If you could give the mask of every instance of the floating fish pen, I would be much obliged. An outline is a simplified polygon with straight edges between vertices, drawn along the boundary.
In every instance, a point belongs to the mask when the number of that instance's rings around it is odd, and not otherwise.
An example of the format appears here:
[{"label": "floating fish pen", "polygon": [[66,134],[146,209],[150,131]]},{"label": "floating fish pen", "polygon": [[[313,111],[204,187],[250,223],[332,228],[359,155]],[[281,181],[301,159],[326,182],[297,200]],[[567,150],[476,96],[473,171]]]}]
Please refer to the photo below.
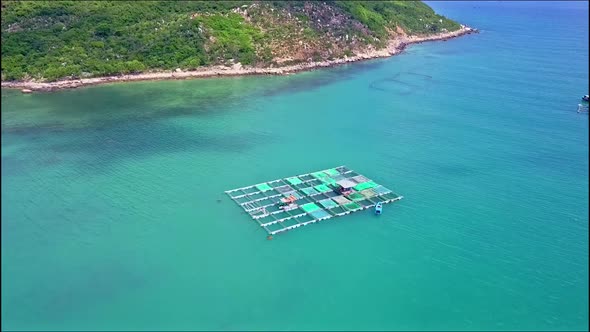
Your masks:
[{"label": "floating fish pen", "polygon": [[372,208],[379,202],[384,204],[393,202],[403,198],[385,187],[354,171],[343,165],[335,168],[289,177],[231,190],[226,192],[235,202],[266,230],[269,236],[320,221]]}]

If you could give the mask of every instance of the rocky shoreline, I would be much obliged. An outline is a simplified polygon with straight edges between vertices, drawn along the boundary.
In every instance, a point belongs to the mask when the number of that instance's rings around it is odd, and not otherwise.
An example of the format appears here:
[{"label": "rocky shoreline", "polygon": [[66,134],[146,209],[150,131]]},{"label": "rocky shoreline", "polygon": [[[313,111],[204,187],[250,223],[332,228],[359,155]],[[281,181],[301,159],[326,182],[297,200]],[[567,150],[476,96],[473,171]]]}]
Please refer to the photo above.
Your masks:
[{"label": "rocky shoreline", "polygon": [[2,82],[1,86],[5,88],[22,89],[23,94],[38,91],[51,91],[76,88],[84,86],[118,82],[123,82],[153,80],[183,79],[228,76],[257,75],[281,75],[318,68],[329,67],[347,63],[370,59],[387,57],[398,54],[404,50],[406,46],[427,41],[446,40],[464,35],[478,32],[478,30],[463,25],[462,28],[456,31],[426,36],[408,36],[403,38],[392,40],[386,48],[379,50],[370,50],[351,57],[340,59],[321,61],[274,68],[247,67],[237,64],[231,67],[219,66],[212,66],[192,71],[157,72],[81,79],[54,81],[56,82],[14,81]]}]

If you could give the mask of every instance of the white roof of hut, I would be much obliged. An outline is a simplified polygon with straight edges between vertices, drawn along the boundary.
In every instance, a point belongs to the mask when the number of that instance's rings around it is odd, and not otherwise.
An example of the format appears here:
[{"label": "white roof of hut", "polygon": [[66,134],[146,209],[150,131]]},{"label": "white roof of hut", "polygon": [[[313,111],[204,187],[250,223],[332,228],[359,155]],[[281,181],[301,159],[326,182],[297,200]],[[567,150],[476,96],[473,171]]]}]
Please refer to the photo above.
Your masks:
[{"label": "white roof of hut", "polygon": [[336,182],[337,184],[346,189],[351,188],[357,185],[358,184],[348,179],[344,179]]}]

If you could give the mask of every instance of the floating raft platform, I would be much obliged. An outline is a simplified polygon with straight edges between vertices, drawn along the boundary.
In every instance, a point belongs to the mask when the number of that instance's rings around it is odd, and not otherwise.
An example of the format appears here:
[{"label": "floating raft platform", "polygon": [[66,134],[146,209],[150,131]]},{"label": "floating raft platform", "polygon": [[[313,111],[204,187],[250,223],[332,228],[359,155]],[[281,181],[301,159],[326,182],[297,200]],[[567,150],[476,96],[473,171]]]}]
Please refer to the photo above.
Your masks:
[{"label": "floating raft platform", "polygon": [[[266,182],[224,192],[266,230],[268,234],[272,235],[324,220],[345,215],[374,207],[378,202],[389,203],[402,199],[403,197],[380,185],[366,177],[344,166],[343,166]],[[291,207],[286,211],[279,206],[280,199],[291,196],[297,197],[296,208]],[[350,192],[345,195],[341,194],[337,187],[345,187]]]}]

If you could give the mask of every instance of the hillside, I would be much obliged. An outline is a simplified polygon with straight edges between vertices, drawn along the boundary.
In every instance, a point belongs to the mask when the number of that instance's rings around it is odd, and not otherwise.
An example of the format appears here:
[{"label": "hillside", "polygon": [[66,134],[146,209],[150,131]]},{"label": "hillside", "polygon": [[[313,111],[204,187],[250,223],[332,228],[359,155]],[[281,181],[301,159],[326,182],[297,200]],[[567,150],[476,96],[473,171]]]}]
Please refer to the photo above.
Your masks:
[{"label": "hillside", "polygon": [[145,1],[122,2],[117,1],[3,1],[1,26],[2,58],[2,81],[21,81],[25,80],[52,81],[65,78],[82,78],[165,70],[193,70],[204,66],[237,64],[268,68],[322,60],[330,60],[353,56],[362,51],[384,49],[391,40],[407,35],[422,36],[461,29],[459,24],[435,13],[432,9],[422,2],[396,1],[289,1]]}]

